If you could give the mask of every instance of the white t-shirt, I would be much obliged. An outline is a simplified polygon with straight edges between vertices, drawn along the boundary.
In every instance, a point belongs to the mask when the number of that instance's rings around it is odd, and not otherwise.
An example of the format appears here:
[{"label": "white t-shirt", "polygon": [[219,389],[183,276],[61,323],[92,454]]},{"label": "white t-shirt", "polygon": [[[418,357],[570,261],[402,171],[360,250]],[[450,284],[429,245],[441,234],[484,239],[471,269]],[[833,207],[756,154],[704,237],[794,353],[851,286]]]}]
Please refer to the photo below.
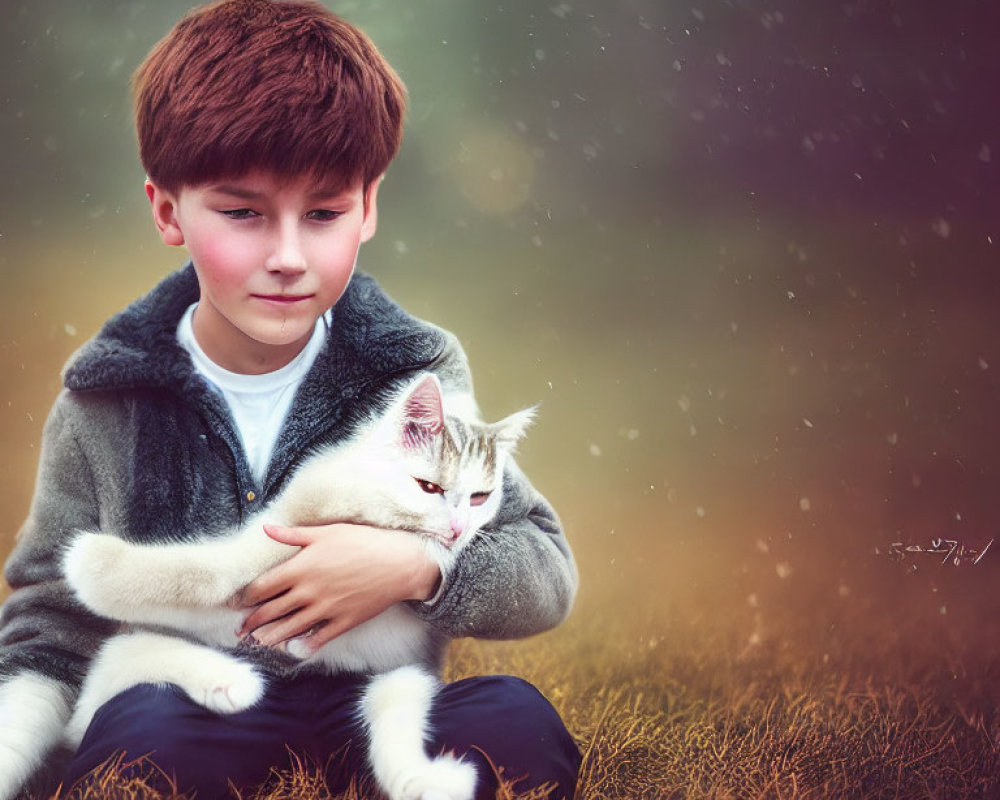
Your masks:
[{"label": "white t-shirt", "polygon": [[301,352],[288,364],[273,372],[252,375],[236,373],[224,369],[209,358],[195,339],[192,322],[196,302],[187,309],[178,326],[177,337],[180,344],[190,354],[196,370],[225,398],[233,416],[253,475],[258,484],[262,482],[278,435],[290,409],[295,394],[323,346],[327,328],[332,318],[332,310],[317,320],[313,334]]}]

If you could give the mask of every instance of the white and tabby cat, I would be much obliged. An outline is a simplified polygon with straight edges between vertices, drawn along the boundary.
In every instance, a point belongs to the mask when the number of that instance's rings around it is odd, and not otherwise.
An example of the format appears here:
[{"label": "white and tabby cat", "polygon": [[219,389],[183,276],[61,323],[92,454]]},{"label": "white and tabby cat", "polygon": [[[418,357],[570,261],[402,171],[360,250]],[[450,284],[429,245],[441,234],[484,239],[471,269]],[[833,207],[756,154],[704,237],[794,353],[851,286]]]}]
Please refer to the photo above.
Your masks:
[{"label": "white and tabby cat", "polygon": [[[500,507],[504,461],[524,433],[534,414],[531,408],[489,425],[449,407],[436,377],[425,372],[405,387],[382,414],[363,425],[346,441],[322,448],[303,460],[276,499],[239,530],[190,542],[138,545],[109,534],[83,533],[73,541],[62,562],[67,581],[81,602],[98,614],[136,625],[153,626],[195,637],[206,645],[157,632],[139,631],[112,636],[95,658],[67,730],[68,743],[78,745],[97,707],[128,687],[145,682],[178,684],[195,701],[222,714],[250,708],[265,692],[264,682],[251,665],[218,649],[238,645],[236,633],[247,614],[232,599],[248,583],[298,550],[268,538],[262,527],[265,522],[294,526],[347,520],[420,534],[445,577],[459,552]],[[437,797],[465,800],[474,796],[475,768],[446,755],[430,759],[424,749],[427,719],[438,681],[429,667],[435,647],[432,631],[406,604],[398,604],[311,653],[294,639],[286,647],[291,654],[332,670],[375,674],[364,692],[360,710],[369,732],[369,757],[374,776],[392,800]]]}]

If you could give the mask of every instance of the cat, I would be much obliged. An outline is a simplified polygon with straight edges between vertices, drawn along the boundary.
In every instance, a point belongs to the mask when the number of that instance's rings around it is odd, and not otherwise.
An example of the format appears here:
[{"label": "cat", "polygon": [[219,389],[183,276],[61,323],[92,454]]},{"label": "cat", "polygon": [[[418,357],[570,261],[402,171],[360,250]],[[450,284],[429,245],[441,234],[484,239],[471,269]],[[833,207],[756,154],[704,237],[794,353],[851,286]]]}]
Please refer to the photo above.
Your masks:
[{"label": "cat", "polygon": [[[96,613],[135,626],[151,626],[112,636],[95,657],[66,730],[67,745],[77,746],[98,707],[128,687],[145,682],[177,684],[196,702],[219,713],[234,713],[252,706],[265,692],[265,682],[251,665],[220,649],[233,648],[247,611],[237,608],[236,594],[264,571],[292,556],[299,549],[273,540],[262,530],[265,522],[292,526],[344,521],[409,531],[418,534],[446,577],[457,555],[501,507],[504,463],[535,416],[531,407],[490,425],[479,421],[458,398],[449,404],[435,375],[423,372],[397,393],[385,412],[362,423],[346,441],[321,447],[302,460],[279,495],[240,529],[184,542],[137,544],[103,532],[79,533],[63,555],[63,570],[68,584],[81,603]],[[375,779],[392,800],[472,799],[476,782],[475,767],[447,754],[428,759],[423,744],[432,701],[438,684],[432,667],[440,640],[405,603],[396,605],[312,652],[297,638],[285,645],[290,655],[333,672],[361,672],[373,675],[363,692],[359,710],[369,735],[369,760]],[[175,631],[198,641],[164,632]]]}]

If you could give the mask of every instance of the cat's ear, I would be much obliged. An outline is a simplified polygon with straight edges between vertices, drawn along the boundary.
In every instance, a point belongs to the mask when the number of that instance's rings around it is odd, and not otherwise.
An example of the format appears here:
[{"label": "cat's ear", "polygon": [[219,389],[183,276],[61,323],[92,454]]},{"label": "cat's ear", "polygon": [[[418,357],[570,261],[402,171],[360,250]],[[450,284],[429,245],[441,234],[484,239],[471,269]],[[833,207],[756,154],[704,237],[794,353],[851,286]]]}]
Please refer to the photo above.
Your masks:
[{"label": "cat's ear", "polygon": [[495,423],[491,426],[496,434],[497,442],[504,448],[512,451],[520,440],[526,433],[528,428],[534,421],[538,406],[533,406],[515,413]]},{"label": "cat's ear", "polygon": [[439,434],[443,428],[444,420],[440,383],[435,375],[428,374],[415,380],[403,398],[400,419],[400,428],[403,445],[410,448],[423,446],[433,437]]}]

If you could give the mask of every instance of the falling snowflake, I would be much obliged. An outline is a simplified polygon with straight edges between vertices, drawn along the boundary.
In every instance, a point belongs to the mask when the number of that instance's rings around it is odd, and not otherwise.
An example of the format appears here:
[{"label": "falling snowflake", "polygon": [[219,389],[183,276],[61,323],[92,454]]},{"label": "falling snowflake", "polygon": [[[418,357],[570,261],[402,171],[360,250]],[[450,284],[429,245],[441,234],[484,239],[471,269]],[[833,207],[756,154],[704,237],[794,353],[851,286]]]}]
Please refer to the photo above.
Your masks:
[{"label": "falling snowflake", "polygon": [[943,218],[937,218],[932,222],[931,227],[934,233],[944,239],[949,238],[951,233],[951,226],[949,222]]}]

